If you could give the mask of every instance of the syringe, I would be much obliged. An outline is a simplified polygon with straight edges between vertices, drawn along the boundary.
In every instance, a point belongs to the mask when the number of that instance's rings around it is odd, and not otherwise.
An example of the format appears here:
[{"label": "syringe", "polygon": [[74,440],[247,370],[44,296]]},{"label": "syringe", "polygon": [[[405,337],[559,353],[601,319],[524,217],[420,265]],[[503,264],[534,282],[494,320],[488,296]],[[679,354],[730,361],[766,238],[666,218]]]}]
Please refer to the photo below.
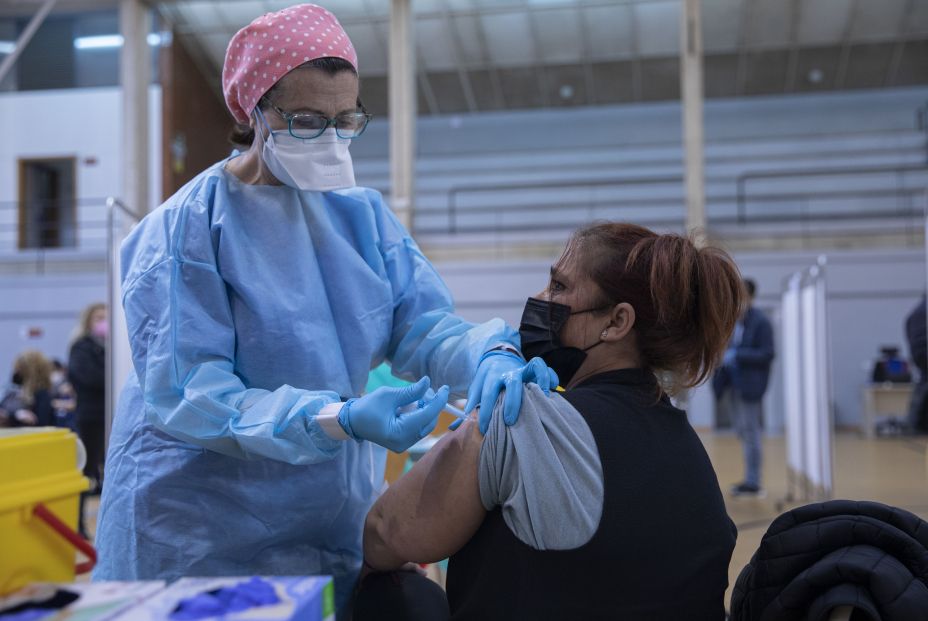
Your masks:
[{"label": "syringe", "polygon": [[443,411],[447,412],[462,420],[467,420],[468,416],[464,411],[448,403],[443,407]]},{"label": "syringe", "polygon": [[[449,402],[443,406],[442,410],[445,411],[462,420],[466,420],[468,416],[463,410],[453,405]],[[400,413],[407,413],[421,408],[425,406],[427,400],[421,399],[416,403],[412,403],[399,409]],[[425,396],[430,399],[435,395],[431,388]]]}]

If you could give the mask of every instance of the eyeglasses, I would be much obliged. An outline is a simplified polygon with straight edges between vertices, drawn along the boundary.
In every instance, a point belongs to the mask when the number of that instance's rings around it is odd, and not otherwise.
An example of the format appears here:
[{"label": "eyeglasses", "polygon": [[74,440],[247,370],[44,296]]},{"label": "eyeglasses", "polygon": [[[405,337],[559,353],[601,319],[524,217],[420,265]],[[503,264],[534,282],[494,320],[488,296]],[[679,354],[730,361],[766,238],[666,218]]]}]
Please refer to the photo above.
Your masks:
[{"label": "eyeglasses", "polygon": [[276,106],[266,98],[262,99],[288,123],[289,134],[300,139],[311,139],[316,138],[323,134],[328,127],[334,127],[338,138],[351,139],[359,137],[365,130],[372,116],[364,111],[342,113],[334,117],[327,117],[320,115],[308,113],[287,113]]}]

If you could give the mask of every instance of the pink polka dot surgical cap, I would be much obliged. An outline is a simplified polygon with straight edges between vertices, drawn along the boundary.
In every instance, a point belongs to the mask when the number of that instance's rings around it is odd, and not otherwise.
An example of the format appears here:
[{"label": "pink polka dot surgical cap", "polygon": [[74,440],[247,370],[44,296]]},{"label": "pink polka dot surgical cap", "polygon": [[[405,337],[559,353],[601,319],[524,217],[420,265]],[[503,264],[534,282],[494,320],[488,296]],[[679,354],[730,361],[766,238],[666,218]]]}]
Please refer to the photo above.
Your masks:
[{"label": "pink polka dot surgical cap", "polygon": [[265,14],[237,32],[230,41],[226,52],[222,76],[223,92],[228,108],[237,122],[246,124],[259,99],[285,75],[303,63],[325,57],[333,57],[345,59],[357,70],[358,65],[357,54],[345,31],[332,13],[314,4],[300,4],[272,13]]}]

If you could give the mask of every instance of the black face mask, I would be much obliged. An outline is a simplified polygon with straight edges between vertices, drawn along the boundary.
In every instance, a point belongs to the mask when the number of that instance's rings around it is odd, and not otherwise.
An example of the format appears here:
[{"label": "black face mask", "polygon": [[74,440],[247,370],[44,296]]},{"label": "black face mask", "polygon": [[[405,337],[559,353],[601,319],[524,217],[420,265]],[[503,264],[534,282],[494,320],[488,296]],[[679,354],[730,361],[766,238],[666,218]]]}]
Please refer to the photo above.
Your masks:
[{"label": "black face mask", "polygon": [[22,385],[23,379],[22,375],[18,372],[14,372],[11,379],[12,383],[16,385]]},{"label": "black face mask", "polygon": [[541,357],[547,365],[557,373],[561,385],[566,386],[586,359],[588,350],[604,342],[600,340],[585,349],[561,346],[559,334],[572,315],[586,313],[604,309],[610,306],[604,306],[572,312],[570,306],[529,297],[524,310],[520,325],[521,350],[526,359]]}]

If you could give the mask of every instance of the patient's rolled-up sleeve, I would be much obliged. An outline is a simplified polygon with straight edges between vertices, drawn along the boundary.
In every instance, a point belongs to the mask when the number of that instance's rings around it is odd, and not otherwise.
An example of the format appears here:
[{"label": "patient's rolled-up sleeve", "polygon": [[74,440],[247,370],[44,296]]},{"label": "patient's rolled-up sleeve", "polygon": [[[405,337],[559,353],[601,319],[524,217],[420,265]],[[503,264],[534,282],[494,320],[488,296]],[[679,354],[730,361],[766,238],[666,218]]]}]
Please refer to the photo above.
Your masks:
[{"label": "patient's rolled-up sleeve", "polygon": [[478,465],[478,474],[481,502],[488,511],[501,507],[504,521],[520,540],[536,549],[566,550],[576,548],[588,542],[598,529],[603,507],[603,482],[602,467],[594,437],[582,415],[559,395],[546,396],[536,384],[526,384],[518,423],[507,428],[502,418],[502,397],[494,411],[490,427],[484,438]]}]

